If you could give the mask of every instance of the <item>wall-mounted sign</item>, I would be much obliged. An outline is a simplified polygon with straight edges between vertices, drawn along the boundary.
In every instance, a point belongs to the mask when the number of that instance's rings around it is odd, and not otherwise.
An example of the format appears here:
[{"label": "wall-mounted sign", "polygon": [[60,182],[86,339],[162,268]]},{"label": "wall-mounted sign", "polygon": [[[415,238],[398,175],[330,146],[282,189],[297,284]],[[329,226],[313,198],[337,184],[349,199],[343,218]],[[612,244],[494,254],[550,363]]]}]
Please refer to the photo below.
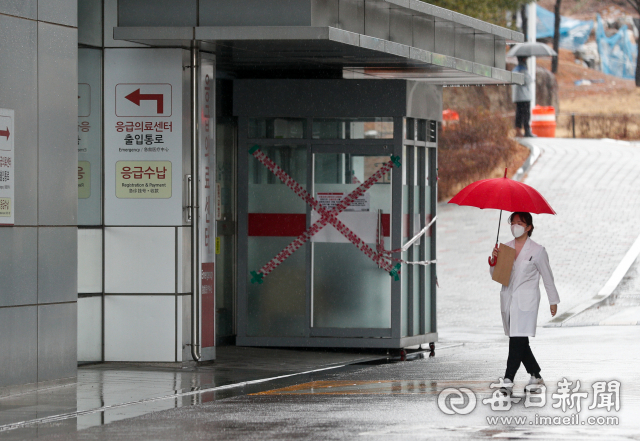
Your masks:
[{"label": "wall-mounted sign", "polygon": [[[339,192],[317,192],[317,198],[318,202],[327,209],[332,210],[340,203],[343,198],[347,196],[347,193]],[[352,204],[343,211],[370,211],[370,193],[364,193],[351,203]]]},{"label": "wall-mounted sign", "polygon": [[117,84],[115,90],[115,112],[117,117],[170,117],[172,114],[172,88],[171,84],[159,84],[136,83],[132,84]]},{"label": "wall-mounted sign", "polygon": [[91,194],[91,166],[90,162],[86,161],[78,161],[78,199],[88,199]]},{"label": "wall-mounted sign", "polygon": [[101,174],[102,164],[102,107],[102,49],[78,48],[78,225],[100,225],[102,221],[102,209],[101,192],[102,178]]},{"label": "wall-mounted sign", "polygon": [[14,128],[14,110],[10,109],[0,109],[0,225],[13,225],[15,216],[14,197],[14,193],[15,177],[14,173],[15,169],[14,158],[14,139],[15,135]]},{"label": "wall-mounted sign", "polygon": [[172,169],[170,161],[118,161],[116,164],[116,197],[121,198],[148,199],[165,199],[170,198],[172,194],[171,177]]},{"label": "wall-mounted sign", "polygon": [[[215,128],[215,73],[213,60],[202,58],[199,76],[199,114],[201,119],[200,130],[200,156],[199,160],[200,166],[200,213],[199,226],[202,239],[200,246],[203,275],[201,279],[202,307],[202,340],[203,356],[209,357],[207,349],[215,346],[215,287],[213,276],[216,246],[216,234],[215,225],[217,201],[216,196],[216,187]],[[210,279],[204,277],[205,268],[209,268],[212,275]],[[210,304],[210,308],[205,307]]]},{"label": "wall-mounted sign", "polygon": [[183,148],[189,148],[189,141],[183,139],[182,125],[183,115],[182,101],[183,87],[188,87],[188,82],[183,83],[183,66],[188,52],[178,49],[105,49],[105,79],[104,83],[105,115],[104,119],[105,157],[105,223],[109,225],[183,225],[183,193],[182,188],[183,164]]}]

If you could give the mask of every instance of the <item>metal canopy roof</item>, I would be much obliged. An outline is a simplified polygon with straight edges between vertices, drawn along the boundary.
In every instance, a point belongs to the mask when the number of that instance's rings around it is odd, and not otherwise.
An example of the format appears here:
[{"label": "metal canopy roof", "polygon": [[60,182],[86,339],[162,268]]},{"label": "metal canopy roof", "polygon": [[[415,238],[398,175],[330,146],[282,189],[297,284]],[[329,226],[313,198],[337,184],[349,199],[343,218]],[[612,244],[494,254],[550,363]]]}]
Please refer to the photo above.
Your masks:
[{"label": "metal canopy roof", "polygon": [[[219,69],[232,73],[265,70],[318,71],[341,71],[344,78],[410,79],[442,85],[470,85],[524,83],[523,75],[504,70],[505,41],[523,41],[522,34],[416,0],[365,0],[365,8],[373,8],[365,15],[356,16],[351,8],[347,13],[337,7],[344,2],[346,8],[361,0],[331,0],[321,5],[334,4],[333,12],[313,10],[310,16],[292,19],[284,25],[275,25],[266,18],[264,27],[260,20],[246,18],[245,10],[231,10],[228,17],[223,14],[200,16],[198,23],[211,22],[212,26],[158,26],[159,22],[140,22],[114,28],[114,39],[134,42],[154,47],[190,47],[197,41],[201,50],[215,53]],[[301,20],[306,25],[293,25],[294,20]],[[343,29],[330,25],[336,21]],[[425,43],[425,38],[432,38],[431,43]],[[318,0],[311,0],[312,4],[319,5]],[[297,0],[301,5],[307,0]],[[415,45],[434,50],[425,50]]]},{"label": "metal canopy roof", "polygon": [[287,26],[252,27],[235,26],[231,27],[114,27],[114,39],[135,42],[154,47],[189,47],[194,40],[199,42],[202,50],[216,53],[218,67],[231,72],[246,69],[343,69],[346,78],[410,79],[445,85],[470,85],[523,83],[524,79],[522,75],[505,70],[388,41],[329,27],[297,27]]}]

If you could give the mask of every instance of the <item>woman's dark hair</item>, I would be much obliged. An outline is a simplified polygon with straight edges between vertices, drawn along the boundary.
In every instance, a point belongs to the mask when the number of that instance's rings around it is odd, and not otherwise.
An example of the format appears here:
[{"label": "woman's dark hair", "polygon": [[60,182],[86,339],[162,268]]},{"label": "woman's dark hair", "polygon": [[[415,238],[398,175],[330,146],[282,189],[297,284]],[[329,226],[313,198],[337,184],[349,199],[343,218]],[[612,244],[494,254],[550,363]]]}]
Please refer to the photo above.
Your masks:
[{"label": "woman's dark hair", "polygon": [[528,57],[520,56],[518,56],[517,59],[519,64],[525,64],[527,61]]},{"label": "woman's dark hair", "polygon": [[519,216],[520,220],[524,222],[527,226],[531,226],[531,230],[527,232],[529,238],[532,234],[534,229],[532,216],[530,213],[526,212],[515,212],[510,215],[508,221],[510,225],[516,215]]}]

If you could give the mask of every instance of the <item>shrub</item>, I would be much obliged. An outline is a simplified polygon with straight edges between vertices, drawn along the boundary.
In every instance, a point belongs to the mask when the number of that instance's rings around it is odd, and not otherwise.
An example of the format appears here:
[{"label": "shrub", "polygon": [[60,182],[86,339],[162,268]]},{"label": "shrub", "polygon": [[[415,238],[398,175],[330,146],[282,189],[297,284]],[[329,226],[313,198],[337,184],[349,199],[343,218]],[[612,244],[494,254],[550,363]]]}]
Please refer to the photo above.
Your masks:
[{"label": "shrub", "polygon": [[511,175],[516,172],[528,155],[528,150],[517,143],[510,135],[512,128],[512,117],[506,118],[501,114],[493,113],[480,109],[471,109],[460,112],[460,121],[441,130],[438,144],[439,200],[446,200],[453,196],[465,186],[477,180],[503,176],[505,167],[509,167]]}]

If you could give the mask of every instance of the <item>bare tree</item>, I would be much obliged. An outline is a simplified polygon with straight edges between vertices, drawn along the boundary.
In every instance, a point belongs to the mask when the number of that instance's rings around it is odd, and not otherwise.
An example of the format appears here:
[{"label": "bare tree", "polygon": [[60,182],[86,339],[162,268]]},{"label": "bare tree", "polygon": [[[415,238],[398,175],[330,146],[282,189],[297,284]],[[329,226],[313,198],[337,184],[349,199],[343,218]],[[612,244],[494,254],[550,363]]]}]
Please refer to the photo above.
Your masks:
[{"label": "bare tree", "polygon": [[[638,52],[636,69],[635,82],[637,87],[640,87],[640,37],[637,42],[638,46]],[[627,0],[627,1],[633,8],[639,15],[640,13],[640,0]]]},{"label": "bare tree", "polygon": [[[563,0],[556,0],[554,11],[555,15],[554,24],[553,49],[558,55],[554,56],[552,60],[552,71],[555,75],[558,70],[559,49],[560,31],[560,22],[561,18],[560,14],[561,2]],[[627,0],[630,1],[640,1],[640,0]]]}]

